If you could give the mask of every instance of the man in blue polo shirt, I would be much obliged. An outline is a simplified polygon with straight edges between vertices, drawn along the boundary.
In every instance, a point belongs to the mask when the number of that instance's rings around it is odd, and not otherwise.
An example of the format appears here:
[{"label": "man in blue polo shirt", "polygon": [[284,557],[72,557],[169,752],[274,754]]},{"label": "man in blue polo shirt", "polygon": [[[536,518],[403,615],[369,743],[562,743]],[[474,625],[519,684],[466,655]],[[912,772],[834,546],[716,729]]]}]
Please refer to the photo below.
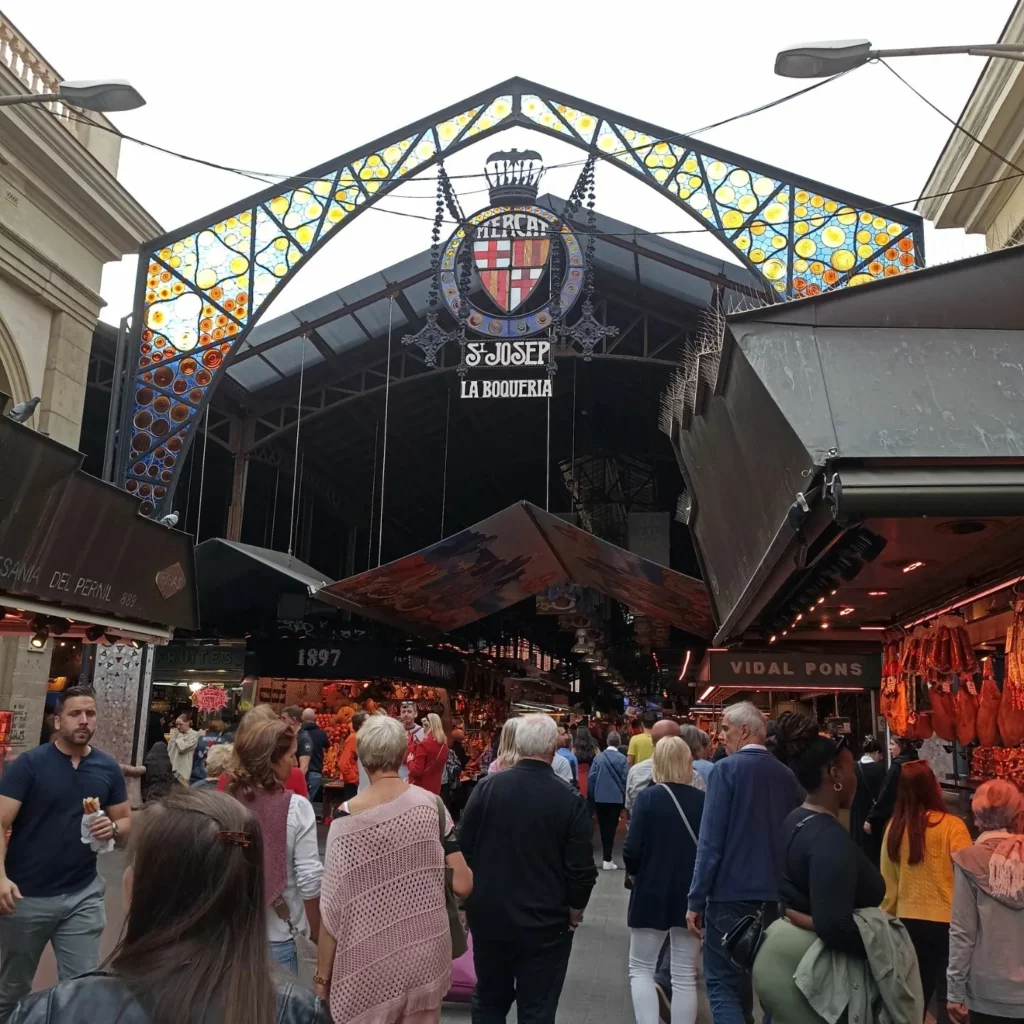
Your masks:
[{"label": "man in blue polo shirt", "polygon": [[[80,839],[84,799],[96,798],[105,814],[94,821],[90,832],[97,841],[123,841],[130,829],[131,819],[123,773],[113,757],[89,745],[96,728],[96,704],[91,690],[74,686],[61,694],[52,742],[25,752],[7,765],[0,780],[0,1024],[6,1024],[19,1000],[29,993],[41,954],[48,941],[53,945],[60,981],[96,970],[99,960],[101,935],[105,926],[104,885],[97,873],[96,854]],[[4,830],[13,830],[4,861]]]}]

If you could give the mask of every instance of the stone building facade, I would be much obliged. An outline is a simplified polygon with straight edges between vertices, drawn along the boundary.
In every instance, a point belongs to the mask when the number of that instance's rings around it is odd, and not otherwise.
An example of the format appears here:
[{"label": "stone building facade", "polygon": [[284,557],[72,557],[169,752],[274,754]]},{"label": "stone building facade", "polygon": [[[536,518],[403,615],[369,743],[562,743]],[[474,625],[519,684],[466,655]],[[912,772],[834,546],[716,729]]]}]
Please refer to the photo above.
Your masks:
[{"label": "stone building facade", "polygon": [[[121,138],[102,114],[77,111],[54,102],[0,107],[0,390],[16,403],[38,396],[41,401],[29,425],[73,449],[78,447],[91,339],[103,302],[99,293],[103,266],[137,250],[142,241],[161,233],[161,227],[116,180]],[[50,662],[50,643],[42,652],[31,649],[24,638],[0,639],[0,708],[14,708],[17,738],[12,749],[37,744]],[[0,12],[0,95],[54,92],[62,79],[39,52]]]}]

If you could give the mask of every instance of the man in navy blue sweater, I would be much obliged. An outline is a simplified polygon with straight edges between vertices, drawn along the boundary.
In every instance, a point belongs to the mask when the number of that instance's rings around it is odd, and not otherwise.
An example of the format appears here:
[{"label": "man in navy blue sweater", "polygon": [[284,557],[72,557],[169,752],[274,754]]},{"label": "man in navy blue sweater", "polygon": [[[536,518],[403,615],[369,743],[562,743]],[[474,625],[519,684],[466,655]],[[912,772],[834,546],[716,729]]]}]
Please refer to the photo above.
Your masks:
[{"label": "man in navy blue sweater", "polygon": [[727,757],[719,761],[710,776],[700,830],[696,864],[689,895],[687,920],[690,931],[704,939],[704,974],[715,1024],[753,1024],[753,999],[750,978],[733,965],[722,945],[723,936],[739,921],[765,903],[777,901],[782,868],[784,838],[781,830],[786,816],[802,802],[804,794],[793,773],[765,748],[766,723],[763,714],[750,702],[729,705],[722,718]]}]

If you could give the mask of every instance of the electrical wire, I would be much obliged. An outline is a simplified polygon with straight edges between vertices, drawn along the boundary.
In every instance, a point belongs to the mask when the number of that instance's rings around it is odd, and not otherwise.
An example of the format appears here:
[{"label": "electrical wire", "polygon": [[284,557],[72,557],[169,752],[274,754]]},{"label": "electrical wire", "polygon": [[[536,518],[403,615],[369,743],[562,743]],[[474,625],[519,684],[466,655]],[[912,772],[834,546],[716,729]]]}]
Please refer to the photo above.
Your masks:
[{"label": "electrical wire", "polygon": [[[1024,177],[1024,170],[992,149],[931,102],[905,80],[886,61],[882,60],[887,68],[924,102],[979,145],[1013,169],[1015,173],[986,181],[883,204],[879,203],[856,211],[860,213],[884,213],[925,200],[942,198]],[[181,153],[126,134],[114,127],[105,125],[90,118],[70,115],[72,119],[114,134],[127,141],[191,162],[273,185],[285,180],[302,175],[272,175],[237,168]],[[688,133],[658,140],[668,142],[702,133],[780,105],[833,81],[849,72],[844,72],[749,110]],[[596,238],[633,237],[671,237],[706,234],[708,227],[662,230],[632,230],[621,232],[598,231],[594,233]],[[836,219],[840,214],[838,210],[830,214],[816,211],[807,215],[773,222],[769,226],[776,229],[822,220],[822,225]],[[432,222],[434,216],[392,209],[377,203],[367,208],[389,215]],[[650,143],[600,155],[612,158],[650,148]],[[547,170],[578,166],[587,162],[586,158],[552,165]],[[448,176],[452,180],[477,179],[485,176],[479,172]],[[425,199],[434,197],[401,195],[394,193],[387,198]],[[488,191],[488,189],[466,190],[462,195],[472,195]],[[575,233],[585,236],[591,233],[579,225]],[[435,176],[417,177],[417,181],[438,180]],[[446,219],[441,222],[456,227],[458,222]]]},{"label": "electrical wire", "polygon": [[[304,176],[305,172],[294,174],[285,174],[242,169],[182,153],[124,133],[114,125],[107,125],[93,119],[81,112],[68,110],[65,114],[69,119],[92,126],[144,147],[200,165],[276,185],[283,181]],[[689,132],[672,135],[636,146],[628,146],[603,155],[614,157],[634,154],[649,149],[656,144],[677,142],[779,106],[828,84],[848,73],[844,71],[758,106]],[[556,163],[545,167],[545,171],[585,165],[588,157],[578,159]],[[449,180],[479,179],[486,177],[485,172],[469,172],[461,174],[448,175]],[[438,180],[439,176],[417,176],[415,180],[425,182]],[[404,196],[401,198],[434,199],[433,195]],[[486,188],[476,192],[487,192]]]},{"label": "electrical wire", "polygon": [[924,95],[908,81],[891,65],[883,57],[877,61],[885,66],[901,83],[930,108],[953,126],[954,130],[959,131],[980,147],[1014,170],[1019,175],[1024,175],[1024,169],[998,152],[972,133],[956,119],[946,113]]}]

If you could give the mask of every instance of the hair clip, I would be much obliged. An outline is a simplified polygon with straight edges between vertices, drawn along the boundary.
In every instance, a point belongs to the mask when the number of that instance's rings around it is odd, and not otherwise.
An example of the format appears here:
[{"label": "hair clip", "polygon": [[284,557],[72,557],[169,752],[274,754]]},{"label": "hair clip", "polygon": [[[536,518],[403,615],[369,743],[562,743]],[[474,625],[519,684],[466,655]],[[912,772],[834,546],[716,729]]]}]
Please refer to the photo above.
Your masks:
[{"label": "hair clip", "polygon": [[226,843],[248,848],[250,844],[250,838],[247,833],[240,831],[221,831],[216,834],[216,838]]}]

